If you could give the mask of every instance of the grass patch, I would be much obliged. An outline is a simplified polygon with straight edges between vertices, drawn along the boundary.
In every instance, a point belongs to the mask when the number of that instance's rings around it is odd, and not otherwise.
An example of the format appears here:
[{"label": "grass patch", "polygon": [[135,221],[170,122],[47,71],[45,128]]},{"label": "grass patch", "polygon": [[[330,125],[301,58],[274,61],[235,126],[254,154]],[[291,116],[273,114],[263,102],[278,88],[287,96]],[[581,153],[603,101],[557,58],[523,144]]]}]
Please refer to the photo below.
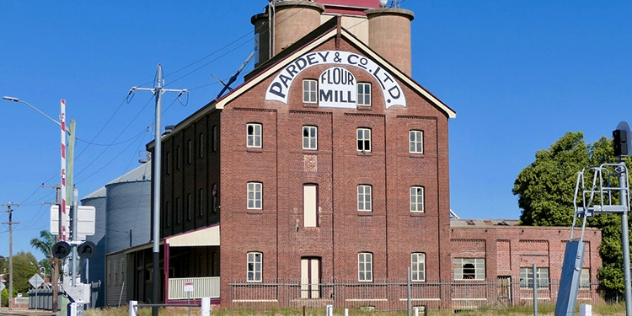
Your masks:
[{"label": "grass patch", "polygon": [[[462,311],[455,314],[452,310],[429,310],[428,316],[520,316],[533,315],[533,306],[514,306],[502,309],[488,308],[483,308],[479,310],[466,311]],[[243,308],[235,309],[229,308],[213,309],[211,316],[303,316],[303,310],[299,308],[277,307],[271,307],[264,310],[253,308]],[[614,304],[602,303],[593,306],[592,310],[595,315],[625,315],[625,303]],[[84,316],[128,316],[128,310],[127,305],[119,308],[109,307],[111,308],[93,309],[87,310]],[[374,311],[365,311],[358,309],[349,309],[349,316],[407,316],[407,311],[392,312]],[[184,307],[159,308],[159,316],[188,316],[188,309]],[[553,315],[555,310],[555,305],[551,304],[538,304],[538,314],[543,316]],[[325,308],[307,308],[305,316],[321,316],[325,314]],[[151,316],[151,308],[138,308],[138,316]],[[200,308],[191,308],[191,316],[199,316],[200,312]],[[334,309],[334,315],[344,315],[344,309]]]}]

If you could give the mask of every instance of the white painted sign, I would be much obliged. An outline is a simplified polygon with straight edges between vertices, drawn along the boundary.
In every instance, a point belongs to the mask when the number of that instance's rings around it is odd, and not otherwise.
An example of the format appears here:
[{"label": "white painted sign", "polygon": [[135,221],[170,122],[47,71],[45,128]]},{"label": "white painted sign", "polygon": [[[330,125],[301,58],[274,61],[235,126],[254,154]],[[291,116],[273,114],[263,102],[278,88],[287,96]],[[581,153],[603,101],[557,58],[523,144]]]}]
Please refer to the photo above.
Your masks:
[{"label": "white painted sign", "polygon": [[324,71],[320,76],[318,93],[319,107],[350,108],[355,108],[357,103],[357,82],[353,74],[345,68],[339,67],[333,67]]},{"label": "white painted sign", "polygon": [[[313,66],[328,64],[346,65],[356,67],[365,71],[372,75],[380,85],[387,110],[390,106],[399,105],[406,107],[406,99],[402,89],[394,78],[394,76],[370,59],[365,57],[351,52],[341,51],[322,51],[309,53],[298,58],[282,69],[269,86],[266,93],[266,100],[271,101],[278,101],[288,104],[288,92],[294,79],[303,71]],[[333,91],[330,97],[334,97]],[[326,106],[332,106],[328,102]],[[356,95],[354,91],[351,95]],[[347,96],[344,97],[348,100]]]},{"label": "white painted sign", "polygon": [[[77,229],[78,231],[78,240],[85,241],[85,236],[91,236],[95,234],[95,218],[96,208],[93,206],[79,206]],[[56,235],[58,234],[59,213],[59,209],[58,205],[51,206],[50,214],[51,218],[50,225],[50,230],[51,234]],[[65,227],[70,227],[70,216],[65,216]],[[66,209],[67,214],[70,214],[70,206],[67,206]]]},{"label": "white painted sign", "polygon": [[193,292],[194,288],[193,286],[193,282],[185,282],[184,287],[184,292]]},{"label": "white painted sign", "polygon": [[34,274],[29,280],[29,282],[34,288],[38,288],[40,285],[44,283],[44,279],[38,274]]}]

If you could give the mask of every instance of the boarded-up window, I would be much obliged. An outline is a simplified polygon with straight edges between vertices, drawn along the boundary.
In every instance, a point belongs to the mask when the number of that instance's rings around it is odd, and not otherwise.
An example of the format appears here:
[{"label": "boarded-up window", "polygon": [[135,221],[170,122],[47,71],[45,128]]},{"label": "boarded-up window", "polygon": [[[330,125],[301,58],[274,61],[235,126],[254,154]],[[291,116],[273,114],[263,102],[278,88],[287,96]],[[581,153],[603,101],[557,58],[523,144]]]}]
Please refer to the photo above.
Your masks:
[{"label": "boarded-up window", "polygon": [[304,227],[318,227],[318,221],[317,212],[318,208],[317,193],[317,185],[309,184],[304,186]]}]

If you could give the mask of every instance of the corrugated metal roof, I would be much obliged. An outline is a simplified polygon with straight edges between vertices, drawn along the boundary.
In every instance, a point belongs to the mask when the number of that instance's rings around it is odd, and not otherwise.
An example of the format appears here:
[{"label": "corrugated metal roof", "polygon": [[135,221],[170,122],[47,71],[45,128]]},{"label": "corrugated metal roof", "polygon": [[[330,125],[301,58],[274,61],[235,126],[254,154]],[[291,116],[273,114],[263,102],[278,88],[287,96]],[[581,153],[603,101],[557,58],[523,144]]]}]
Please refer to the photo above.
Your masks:
[{"label": "corrugated metal roof", "polygon": [[498,219],[491,219],[493,220],[485,219],[450,219],[450,227],[482,227],[505,226],[515,226],[519,224],[519,220]]},{"label": "corrugated metal roof", "polygon": [[88,199],[100,198],[104,198],[106,195],[106,188],[104,187],[102,187],[100,188],[88,195],[82,198],[81,201]]},{"label": "corrugated metal roof", "polygon": [[151,181],[151,163],[147,163],[143,164],[129,172],[109,182],[106,186],[112,184],[130,182]]},{"label": "corrugated metal roof", "polygon": [[180,247],[203,246],[220,246],[220,228],[219,224],[214,226],[208,227],[198,230],[184,233],[166,238],[166,242],[172,247]]}]

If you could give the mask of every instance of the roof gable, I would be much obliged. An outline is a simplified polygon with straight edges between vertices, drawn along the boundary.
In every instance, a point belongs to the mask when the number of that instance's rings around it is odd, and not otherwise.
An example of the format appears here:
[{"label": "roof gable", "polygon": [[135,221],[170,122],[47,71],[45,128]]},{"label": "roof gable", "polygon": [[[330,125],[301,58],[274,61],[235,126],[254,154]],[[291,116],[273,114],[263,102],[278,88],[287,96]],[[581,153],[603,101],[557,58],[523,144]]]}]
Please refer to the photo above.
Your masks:
[{"label": "roof gable", "polygon": [[[283,97],[279,88],[286,88],[294,77],[290,74],[296,75],[313,64],[331,64],[350,65],[364,69],[373,75],[381,84],[386,98],[398,96],[397,90],[401,91],[396,80],[379,79],[380,71],[392,74],[395,78],[409,86],[412,90],[420,94],[449,118],[455,118],[457,113],[411,78],[398,69],[345,29],[340,26],[338,19],[332,19],[306,36],[301,40],[289,47],[281,53],[261,65],[245,78],[248,80],[215,103],[215,109],[222,109],[227,104],[267,78],[276,74],[276,77],[266,94],[266,99],[282,101]],[[364,56],[348,52],[338,51],[312,52],[320,45],[336,37],[345,40],[356,47]],[[406,106],[405,98],[397,100],[392,100],[386,104]],[[360,58],[366,57],[367,64],[360,64]]]},{"label": "roof gable", "polygon": [[[366,57],[372,60],[375,64],[391,74],[427,100],[433,106],[437,108],[449,118],[456,118],[456,112],[411,78],[398,69],[374,51],[363,42],[341,26],[340,18],[332,18],[310,33],[270,59],[264,62],[244,77],[246,81],[225,95],[212,101],[176,125],[173,132],[174,133],[194,122],[204,115],[215,110],[222,110],[226,105],[269,77],[274,75],[302,56],[309,54],[319,46],[332,39],[345,40],[356,48]],[[153,141],[148,144],[148,148],[153,147]],[[164,136],[168,137],[172,134]]]}]

